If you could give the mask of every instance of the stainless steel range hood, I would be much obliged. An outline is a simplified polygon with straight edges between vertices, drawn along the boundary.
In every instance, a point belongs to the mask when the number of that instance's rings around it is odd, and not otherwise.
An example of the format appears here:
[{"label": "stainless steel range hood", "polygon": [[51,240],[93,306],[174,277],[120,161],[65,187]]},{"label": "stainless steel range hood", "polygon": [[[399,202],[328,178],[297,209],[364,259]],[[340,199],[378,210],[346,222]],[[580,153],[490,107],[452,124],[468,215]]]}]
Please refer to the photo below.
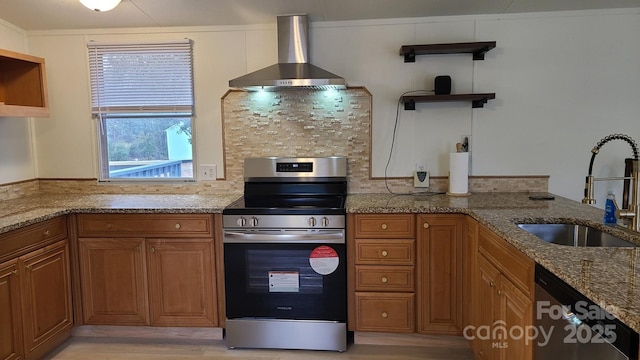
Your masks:
[{"label": "stainless steel range hood", "polygon": [[229,81],[229,87],[240,88],[247,90],[267,90],[272,91],[289,88],[298,89],[346,89],[346,83],[344,78],[313,65],[309,63],[309,40],[307,15],[277,16],[278,50],[278,63]]}]

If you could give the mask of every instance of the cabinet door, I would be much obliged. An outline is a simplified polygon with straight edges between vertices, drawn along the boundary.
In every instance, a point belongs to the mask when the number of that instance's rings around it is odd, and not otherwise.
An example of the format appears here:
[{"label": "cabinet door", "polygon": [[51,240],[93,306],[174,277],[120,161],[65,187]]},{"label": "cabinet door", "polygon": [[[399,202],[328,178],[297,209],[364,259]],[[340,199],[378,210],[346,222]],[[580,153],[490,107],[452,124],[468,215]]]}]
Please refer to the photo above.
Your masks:
[{"label": "cabinet door", "polygon": [[83,311],[85,324],[126,325],[149,325],[146,275],[145,271],[144,238],[122,238],[118,239],[100,238],[79,238],[80,275],[82,288]]},{"label": "cabinet door", "polygon": [[20,293],[17,260],[14,260],[0,265],[0,310],[0,349],[0,359],[6,360],[22,358],[23,351],[22,332],[22,323],[20,299]]},{"label": "cabinet door", "polygon": [[503,321],[509,333],[519,337],[516,339],[507,338],[500,348],[500,360],[518,359],[527,360],[532,359],[533,353],[532,341],[527,342],[525,336],[518,336],[522,333],[516,331],[527,329],[533,323],[533,303],[526,295],[507,279],[503,277],[500,279],[499,302],[499,319]]},{"label": "cabinet door", "polygon": [[64,240],[20,257],[23,319],[24,333],[24,341],[26,358],[39,358],[69,336],[73,324],[72,313],[68,241]]},{"label": "cabinet door", "polygon": [[418,226],[417,255],[417,288],[418,292],[417,299],[418,332],[434,334],[462,334],[462,288],[463,272],[462,261],[463,229],[464,219],[462,215],[419,215],[417,220]]},{"label": "cabinet door", "polygon": [[463,326],[473,325],[477,325],[476,314],[473,310],[474,308],[474,303],[478,297],[475,292],[475,288],[472,283],[476,277],[477,261],[478,224],[476,220],[469,216],[465,216],[465,235],[463,241],[464,246],[463,257],[464,270],[463,287]]},{"label": "cabinet door", "polygon": [[150,300],[151,324],[158,326],[217,326],[217,308],[214,293],[215,286],[213,247],[213,239],[147,239],[147,246]]},{"label": "cabinet door", "polygon": [[479,334],[478,329],[492,329],[499,314],[498,290],[500,275],[498,269],[486,260],[483,256],[479,255],[477,258],[478,266],[476,274],[477,278],[476,282],[478,298],[474,305],[478,323],[473,332],[469,333],[465,333],[465,336],[473,336],[478,346],[476,355],[481,359],[498,359],[498,353],[496,349],[496,342],[490,338],[479,339]]}]

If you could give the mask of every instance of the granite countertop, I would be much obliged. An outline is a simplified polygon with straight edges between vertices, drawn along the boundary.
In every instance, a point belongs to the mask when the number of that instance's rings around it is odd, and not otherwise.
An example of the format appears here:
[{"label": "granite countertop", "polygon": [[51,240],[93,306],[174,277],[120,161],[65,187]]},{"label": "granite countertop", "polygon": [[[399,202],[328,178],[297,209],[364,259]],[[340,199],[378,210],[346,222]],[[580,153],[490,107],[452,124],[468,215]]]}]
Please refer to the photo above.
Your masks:
[{"label": "granite countertop", "polygon": [[520,228],[516,224],[522,222],[534,223],[539,222],[563,222],[587,225],[610,232],[624,239],[640,245],[640,233],[631,231],[619,226],[612,228],[602,224],[603,210],[558,196],[552,201],[536,201],[528,199],[529,193],[478,193],[465,197],[453,197],[441,194],[425,195],[362,194],[349,196],[347,200],[347,213],[461,213],[470,215],[483,225],[492,230],[525,254],[555,274],[583,294],[618,318],[636,331],[640,333],[640,248],[617,248],[573,247],[547,243]]},{"label": "granite countertop", "polygon": [[12,200],[3,201],[0,211],[0,233],[2,233],[68,213],[220,213],[227,206],[243,195],[231,192],[231,194],[201,195],[131,195],[127,194],[121,195],[83,195],[79,194],[65,195],[40,195],[28,196]]},{"label": "granite countertop", "polygon": [[[640,245],[640,233],[630,231],[619,226],[612,228],[602,225],[603,210],[558,196],[552,201],[533,201],[528,198],[531,193],[475,193],[467,197],[454,197],[441,194],[396,195],[390,194],[352,194],[347,197],[346,207],[347,213],[458,213],[467,214],[505,239],[518,249],[552,272],[635,330],[640,333],[640,288],[640,266],[635,266],[639,259],[640,248],[579,248],[546,243],[518,227],[517,222],[567,222],[588,225],[611,232],[620,237]],[[37,195],[4,201],[0,210],[0,234],[61,215],[72,213],[219,213],[243,194],[196,195]]]}]

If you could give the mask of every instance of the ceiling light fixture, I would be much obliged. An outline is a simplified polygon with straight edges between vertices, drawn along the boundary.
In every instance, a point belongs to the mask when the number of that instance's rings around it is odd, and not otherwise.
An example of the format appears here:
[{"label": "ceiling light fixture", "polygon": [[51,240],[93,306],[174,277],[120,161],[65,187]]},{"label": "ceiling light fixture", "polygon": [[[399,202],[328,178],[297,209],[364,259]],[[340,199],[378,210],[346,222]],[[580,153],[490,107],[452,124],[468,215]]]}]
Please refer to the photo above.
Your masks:
[{"label": "ceiling light fixture", "polygon": [[79,0],[83,5],[90,9],[98,12],[102,12],[111,10],[119,4],[121,0]]}]

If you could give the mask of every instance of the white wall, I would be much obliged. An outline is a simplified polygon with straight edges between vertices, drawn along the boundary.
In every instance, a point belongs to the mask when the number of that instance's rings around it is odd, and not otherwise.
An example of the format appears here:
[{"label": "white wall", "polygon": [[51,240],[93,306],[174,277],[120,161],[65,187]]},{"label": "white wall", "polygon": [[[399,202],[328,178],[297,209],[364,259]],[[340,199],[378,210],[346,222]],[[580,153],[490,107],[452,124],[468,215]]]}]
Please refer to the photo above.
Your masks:
[{"label": "white wall", "polygon": [[[484,63],[477,65],[475,75],[476,89],[495,89],[497,99],[486,108],[475,112],[473,121],[475,174],[550,174],[550,191],[576,199],[582,199],[584,181],[592,149],[601,138],[612,133],[625,133],[640,142],[640,42],[637,37],[640,32],[640,14],[637,10],[620,12],[560,13],[499,20],[479,20],[477,24],[477,37],[481,39],[497,39],[499,48],[489,53]],[[604,145],[595,162],[594,171],[596,176],[623,176],[623,159],[632,155],[631,148],[621,140]],[[620,182],[596,184],[601,207],[607,189],[614,188],[620,197],[622,191]]]},{"label": "white wall", "polygon": [[[311,59],[314,64],[345,77],[350,85],[364,85],[373,95],[373,176],[384,176],[395,120],[398,97],[405,91],[431,88],[436,75],[452,75],[454,93],[472,92],[496,92],[496,98],[480,109],[472,109],[469,103],[417,104],[417,111],[400,110],[394,150],[387,176],[409,176],[417,161],[426,163],[432,175],[447,176],[449,155],[462,135],[472,135],[472,175],[550,175],[550,191],[578,200],[581,196],[591,149],[599,139],[611,133],[626,133],[640,141],[640,101],[640,73],[637,61],[640,56],[640,9],[596,11],[382,20],[311,23]],[[28,36],[31,53],[47,58],[52,119],[36,122],[38,177],[96,177],[95,134],[89,115],[89,98],[85,43],[89,40],[119,40],[188,37],[195,41],[196,109],[196,160],[201,163],[222,164],[222,153],[220,98],[228,88],[228,79],[276,62],[275,24],[244,27],[223,27],[32,32]],[[404,63],[398,52],[401,45],[410,44],[491,40],[497,41],[497,48],[487,53],[485,61],[472,61],[469,55],[418,56],[416,63]],[[606,144],[596,162],[596,176],[622,174],[622,159],[630,154],[626,143]],[[598,184],[600,194],[610,185]]]},{"label": "white wall", "polygon": [[[35,168],[32,147],[32,134],[31,119],[23,118],[18,118],[0,117],[0,184],[35,178]],[[24,53],[27,52],[27,37],[25,32],[9,23],[0,20],[0,48],[12,51]]]},{"label": "white wall", "polygon": [[[196,28],[163,30],[159,29],[138,30],[78,31],[39,32],[30,34],[29,40],[32,53],[46,58],[49,75],[49,86],[51,117],[49,121],[36,123],[38,149],[37,156],[39,161],[38,176],[42,178],[97,178],[96,122],[90,117],[90,93],[86,43],[90,41],[138,41],[160,39],[175,39],[188,38],[194,40],[194,91],[196,104],[194,126],[195,160],[200,163],[213,164],[222,164],[221,107],[221,97],[228,89],[228,81],[231,77],[243,74],[247,71],[246,38],[257,32],[259,38],[266,32],[275,31],[275,25],[262,31],[239,31],[229,27],[222,31],[214,28],[200,29]],[[219,176],[224,174],[220,165]]]},{"label": "white wall", "polygon": [[[379,22],[324,23],[314,27],[314,44],[324,51],[312,53],[314,62],[346,77],[350,84],[365,85],[374,95],[373,176],[384,176],[396,117],[396,107],[399,95],[408,90],[432,89],[433,78],[438,75],[451,75],[454,93],[475,92],[496,92],[496,98],[480,109],[472,109],[468,103],[441,103],[417,104],[416,111],[399,111],[396,139],[387,176],[408,176],[416,163],[426,163],[432,175],[447,176],[449,155],[463,135],[471,135],[472,175],[550,175],[550,191],[581,201],[592,147],[603,137],[612,133],[625,133],[640,141],[640,68],[637,61],[640,57],[640,9],[546,13],[509,15],[413,19]],[[404,63],[398,53],[400,45],[492,40],[497,41],[497,48],[487,53],[485,61],[472,61],[470,55],[418,56],[415,64]],[[594,171],[595,176],[622,176],[623,158],[631,156],[631,149],[626,143],[618,141],[605,145],[596,160]],[[599,200],[610,188],[621,194],[621,182],[597,183],[596,188]]]}]

